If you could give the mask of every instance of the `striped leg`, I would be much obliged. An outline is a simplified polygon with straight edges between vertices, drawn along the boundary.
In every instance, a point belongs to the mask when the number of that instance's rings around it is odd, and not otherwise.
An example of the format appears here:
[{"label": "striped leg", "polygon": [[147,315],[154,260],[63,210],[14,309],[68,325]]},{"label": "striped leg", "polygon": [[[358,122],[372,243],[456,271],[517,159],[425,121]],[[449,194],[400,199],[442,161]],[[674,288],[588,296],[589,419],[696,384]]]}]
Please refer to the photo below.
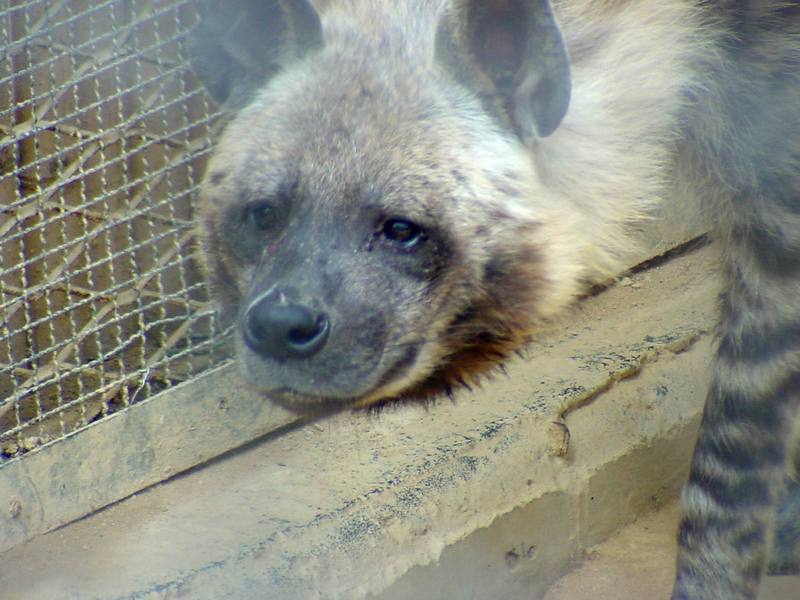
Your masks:
[{"label": "striped leg", "polygon": [[715,364],[715,376],[708,397],[689,478],[682,497],[684,515],[679,537],[678,573],[673,599],[720,599],[731,600],[755,598],[764,567],[775,510],[784,487],[794,423],[800,396],[800,327],[797,323],[796,298],[779,302],[781,286],[773,286],[767,291],[760,289],[763,277],[745,277],[740,269],[730,269],[731,285],[722,300],[721,338]]}]

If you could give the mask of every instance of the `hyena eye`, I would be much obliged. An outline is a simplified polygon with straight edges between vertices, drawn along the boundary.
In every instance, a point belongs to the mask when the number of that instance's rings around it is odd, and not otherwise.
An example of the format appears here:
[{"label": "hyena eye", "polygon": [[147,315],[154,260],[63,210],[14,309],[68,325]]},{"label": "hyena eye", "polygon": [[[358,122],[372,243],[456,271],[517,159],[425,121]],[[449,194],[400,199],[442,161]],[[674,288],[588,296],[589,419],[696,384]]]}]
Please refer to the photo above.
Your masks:
[{"label": "hyena eye", "polygon": [[275,216],[273,207],[267,203],[263,202],[251,205],[246,210],[246,219],[251,226],[260,231],[268,230],[273,225]]},{"label": "hyena eye", "polygon": [[423,233],[422,228],[412,222],[401,219],[390,219],[384,222],[381,233],[388,240],[405,248],[410,248],[415,246],[423,240]]}]

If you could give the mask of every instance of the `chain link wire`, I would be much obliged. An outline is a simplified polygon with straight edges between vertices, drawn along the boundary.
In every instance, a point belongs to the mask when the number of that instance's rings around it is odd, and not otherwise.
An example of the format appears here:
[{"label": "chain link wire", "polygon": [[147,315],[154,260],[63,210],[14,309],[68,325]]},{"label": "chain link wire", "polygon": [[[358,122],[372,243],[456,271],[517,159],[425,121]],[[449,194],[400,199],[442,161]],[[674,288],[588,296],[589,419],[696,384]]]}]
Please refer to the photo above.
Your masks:
[{"label": "chain link wire", "polygon": [[189,379],[228,358],[197,263],[193,216],[197,186],[222,119],[219,109],[206,97],[186,64],[186,35],[198,18],[192,0],[5,0],[0,3],[0,413],[0,461],[16,457],[40,445],[58,439]]}]

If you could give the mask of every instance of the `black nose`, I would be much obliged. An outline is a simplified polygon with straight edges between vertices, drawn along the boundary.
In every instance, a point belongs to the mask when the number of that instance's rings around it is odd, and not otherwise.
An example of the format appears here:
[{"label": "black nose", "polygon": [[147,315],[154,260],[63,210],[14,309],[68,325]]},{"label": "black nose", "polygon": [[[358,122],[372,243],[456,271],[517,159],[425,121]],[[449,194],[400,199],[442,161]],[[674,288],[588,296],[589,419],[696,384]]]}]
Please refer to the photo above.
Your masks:
[{"label": "black nose", "polygon": [[305,306],[298,304],[289,304],[278,302],[276,298],[268,295],[251,304],[244,315],[243,328],[244,340],[252,350],[262,355],[276,359],[303,358],[309,357],[320,351],[326,343],[330,328],[328,319],[324,314],[315,312]]}]

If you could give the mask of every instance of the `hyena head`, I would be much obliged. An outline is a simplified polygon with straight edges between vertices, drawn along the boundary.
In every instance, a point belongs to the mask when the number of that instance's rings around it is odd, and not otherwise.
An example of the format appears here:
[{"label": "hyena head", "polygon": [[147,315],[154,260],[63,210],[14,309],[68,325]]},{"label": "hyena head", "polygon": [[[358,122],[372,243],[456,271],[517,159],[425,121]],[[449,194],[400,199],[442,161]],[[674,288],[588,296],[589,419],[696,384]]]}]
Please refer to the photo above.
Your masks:
[{"label": "hyena head", "polygon": [[224,318],[235,322],[238,356],[248,380],[279,403],[303,412],[372,405],[399,398],[428,398],[481,375],[527,341],[534,325],[575,292],[575,275],[567,266],[569,217],[558,212],[546,198],[531,157],[531,146],[556,128],[567,109],[570,87],[568,60],[547,1],[345,2],[318,10],[304,0],[238,0],[210,5],[192,40],[193,66],[214,97],[239,109],[222,136],[208,169],[201,196],[200,221],[203,252],[212,288]]}]

